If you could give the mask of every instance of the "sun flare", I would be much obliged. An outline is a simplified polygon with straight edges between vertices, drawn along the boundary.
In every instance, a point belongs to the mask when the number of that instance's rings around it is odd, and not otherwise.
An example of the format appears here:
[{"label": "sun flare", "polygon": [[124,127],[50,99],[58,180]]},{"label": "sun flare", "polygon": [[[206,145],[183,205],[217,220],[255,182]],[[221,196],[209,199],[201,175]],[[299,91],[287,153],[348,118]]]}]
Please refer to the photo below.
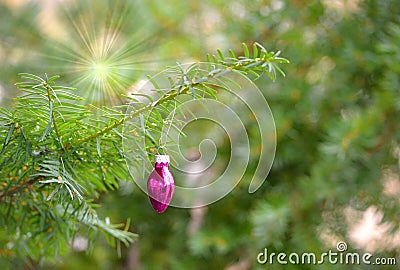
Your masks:
[{"label": "sun flare", "polygon": [[[100,4],[95,7],[77,8],[69,3],[68,7],[62,6],[66,18],[61,23],[65,29],[73,29],[63,33],[64,39],[52,40],[54,51],[47,56],[56,61],[53,67],[56,73],[61,73],[71,84],[76,85],[81,95],[85,98],[86,102],[98,105],[113,104],[120,103],[121,93],[126,93],[127,89],[137,80],[142,71],[147,69],[145,58],[147,50],[151,48],[149,39],[142,38],[147,35],[143,33],[145,28],[142,24],[140,29],[131,27],[133,22],[127,18],[132,18],[132,7],[108,3],[109,6],[100,7],[107,4]],[[94,17],[89,8],[97,8],[105,15]],[[78,9],[79,13],[75,14]]]}]

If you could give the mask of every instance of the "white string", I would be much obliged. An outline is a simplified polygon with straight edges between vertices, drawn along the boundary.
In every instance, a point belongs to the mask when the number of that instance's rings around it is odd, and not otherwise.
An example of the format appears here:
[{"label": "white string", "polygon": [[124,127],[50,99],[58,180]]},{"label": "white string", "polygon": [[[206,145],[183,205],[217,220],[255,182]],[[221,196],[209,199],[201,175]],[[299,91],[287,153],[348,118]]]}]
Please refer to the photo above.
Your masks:
[{"label": "white string", "polygon": [[[173,109],[171,118],[169,119],[170,123],[166,133],[165,136],[169,136],[168,135],[170,130],[173,122],[173,118],[174,119],[177,107],[176,104],[177,103],[175,99],[174,101],[174,109]],[[167,138],[168,137],[166,137],[164,143],[165,144],[161,147],[164,148],[166,146]]]}]

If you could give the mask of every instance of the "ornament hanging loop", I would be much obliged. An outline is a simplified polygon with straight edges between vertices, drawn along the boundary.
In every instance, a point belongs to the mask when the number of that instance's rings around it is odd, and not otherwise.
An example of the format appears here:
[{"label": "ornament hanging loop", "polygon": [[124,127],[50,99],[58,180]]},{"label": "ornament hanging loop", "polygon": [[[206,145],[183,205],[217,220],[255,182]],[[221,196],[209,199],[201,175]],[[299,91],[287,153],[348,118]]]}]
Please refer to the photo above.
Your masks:
[{"label": "ornament hanging loop", "polygon": [[169,155],[155,155],[155,163],[170,163],[170,159]]}]

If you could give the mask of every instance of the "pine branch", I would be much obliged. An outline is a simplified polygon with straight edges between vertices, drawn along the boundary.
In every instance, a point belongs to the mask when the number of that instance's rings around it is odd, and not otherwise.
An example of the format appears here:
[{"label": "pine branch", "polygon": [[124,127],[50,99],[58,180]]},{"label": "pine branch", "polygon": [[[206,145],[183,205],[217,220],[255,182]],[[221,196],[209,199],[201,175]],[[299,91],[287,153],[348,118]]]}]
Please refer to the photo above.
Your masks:
[{"label": "pine branch", "polygon": [[[14,111],[0,110],[0,133],[5,136],[0,153],[0,178],[2,182],[0,186],[0,226],[6,227],[11,231],[17,231],[22,235],[34,235],[25,238],[24,249],[34,257],[42,256],[35,248],[38,242],[59,245],[58,237],[63,236],[68,244],[71,236],[79,230],[79,225],[104,232],[116,240],[128,245],[136,236],[125,228],[121,230],[118,225],[103,221],[98,217],[91,199],[98,198],[101,193],[118,187],[118,181],[126,179],[129,174],[125,165],[125,156],[118,143],[123,137],[132,136],[132,141],[136,140],[135,136],[142,136],[156,146],[158,139],[164,125],[174,128],[177,120],[174,118],[178,95],[190,95],[194,98],[215,97],[218,90],[230,90],[225,77],[231,72],[240,72],[257,78],[266,72],[274,81],[277,72],[283,74],[277,64],[288,63],[286,59],[279,57],[279,53],[268,52],[260,44],[255,44],[252,58],[244,47],[244,57],[235,57],[231,50],[230,57],[226,57],[218,50],[218,56],[208,56],[208,70],[201,70],[198,64],[193,64],[185,70],[179,65],[170,69],[169,86],[165,89],[161,89],[154,80],[150,79],[160,96],[156,98],[142,94],[149,102],[141,102],[129,96],[137,105],[130,113],[124,113],[128,109],[133,109],[130,104],[112,108],[100,108],[83,106],[76,103],[82,98],[71,93],[72,88],[55,85],[56,76],[44,79],[36,75],[25,73],[20,74],[26,81],[15,84],[23,91],[23,95],[17,98]],[[139,119],[137,123],[133,121],[133,135],[122,133],[122,126],[131,119]],[[138,155],[143,159],[154,149],[137,145]],[[167,116],[172,110],[173,117]]]},{"label": "pine branch", "polygon": [[[48,102],[50,110],[51,118],[48,122],[53,124],[58,141],[63,149],[74,149],[75,153],[85,143],[98,138],[106,134],[125,123],[129,120],[147,111],[150,111],[157,107],[162,105],[167,102],[173,100],[178,96],[187,94],[190,92],[194,93],[194,89],[203,86],[207,87],[206,84],[211,79],[222,77],[235,70],[246,74],[250,71],[254,72],[257,71],[261,73],[270,73],[277,69],[276,63],[289,63],[286,59],[279,57],[279,53],[268,53],[264,47],[256,43],[256,47],[260,47],[261,51],[260,56],[253,47],[254,56],[250,58],[248,53],[244,54],[248,57],[242,57],[236,58],[230,50],[231,58],[225,58],[222,53],[218,50],[219,59],[213,55],[213,63],[208,55],[208,61],[210,65],[210,70],[204,77],[197,79],[189,78],[187,74],[180,67],[181,77],[178,84],[173,85],[172,89],[155,101],[150,103],[145,106],[135,110],[129,114],[124,116],[110,125],[107,126],[98,131],[93,133],[70,144],[66,143],[65,148],[61,141],[61,136],[52,107],[54,100],[58,98],[50,84],[57,76],[52,77],[47,81],[37,76],[25,73],[20,75],[25,78],[29,78],[39,82],[46,90]],[[8,192],[3,192],[0,197],[15,193],[23,187],[29,186],[36,182],[35,179],[32,179],[17,186]],[[42,136],[47,135],[46,132]],[[283,73],[279,68],[279,71]]]},{"label": "pine branch", "polygon": [[[172,89],[166,94],[157,100],[143,107],[132,112],[111,125],[106,127],[99,131],[84,138],[79,139],[77,143],[84,143],[94,139],[107,133],[117,127],[122,125],[133,118],[144,112],[149,111],[162,104],[175,98],[180,95],[188,94],[189,90],[193,92],[194,88],[207,82],[212,78],[216,78],[224,76],[234,70],[245,73],[259,71],[262,73],[269,73],[272,80],[276,80],[276,74],[275,70],[277,70],[284,76],[284,72],[274,63],[290,63],[287,59],[279,57],[280,52],[275,53],[273,52],[268,53],[266,49],[256,42],[256,46],[253,48],[261,47],[261,53],[259,57],[254,48],[253,50],[254,54],[251,59],[248,52],[247,46],[243,44],[247,56],[237,58],[234,56],[226,60],[221,51],[218,50],[220,59],[214,56],[214,63],[220,65],[221,68],[214,68],[204,77],[193,81],[187,77],[186,73],[182,72],[182,77],[179,85],[176,85],[176,89]],[[208,57],[209,64],[211,62],[210,57]],[[68,147],[73,147],[76,145],[71,145]],[[261,76],[257,73],[257,77]]]},{"label": "pine branch", "polygon": [[[51,116],[51,121],[49,122],[50,124],[52,123],[54,127],[55,132],[59,142],[62,148],[64,147],[62,143],[62,139],[57,123],[55,116],[53,109],[52,111],[54,101],[52,97],[52,93],[54,93],[54,91],[50,85],[45,81],[43,79],[42,83],[45,88],[46,88],[47,92],[47,96],[49,104],[49,108]],[[58,97],[56,96],[55,96],[56,98]]]},{"label": "pine branch", "polygon": [[[168,94],[154,102],[146,106],[134,111],[113,124],[104,128],[101,130],[95,133],[84,138],[78,140],[78,143],[83,143],[87,142],[107,133],[113,129],[122,125],[130,119],[131,119],[135,117],[144,112],[148,111],[165,102],[173,99],[179,95],[180,94],[186,94],[188,89],[184,89],[181,93],[176,92],[172,92]],[[68,147],[73,147],[76,145],[72,145]]]}]

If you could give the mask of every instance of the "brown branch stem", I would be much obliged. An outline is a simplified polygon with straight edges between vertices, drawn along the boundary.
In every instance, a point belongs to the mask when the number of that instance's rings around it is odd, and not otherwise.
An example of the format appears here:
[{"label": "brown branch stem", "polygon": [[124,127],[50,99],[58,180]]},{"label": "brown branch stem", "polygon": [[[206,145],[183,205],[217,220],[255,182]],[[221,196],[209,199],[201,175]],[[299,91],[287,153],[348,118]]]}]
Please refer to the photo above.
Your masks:
[{"label": "brown branch stem", "polygon": [[37,177],[22,183],[16,186],[14,186],[0,193],[0,201],[4,201],[4,198],[17,192],[22,189],[32,185],[34,183],[40,180],[43,180],[44,178],[45,177],[39,176]]}]

